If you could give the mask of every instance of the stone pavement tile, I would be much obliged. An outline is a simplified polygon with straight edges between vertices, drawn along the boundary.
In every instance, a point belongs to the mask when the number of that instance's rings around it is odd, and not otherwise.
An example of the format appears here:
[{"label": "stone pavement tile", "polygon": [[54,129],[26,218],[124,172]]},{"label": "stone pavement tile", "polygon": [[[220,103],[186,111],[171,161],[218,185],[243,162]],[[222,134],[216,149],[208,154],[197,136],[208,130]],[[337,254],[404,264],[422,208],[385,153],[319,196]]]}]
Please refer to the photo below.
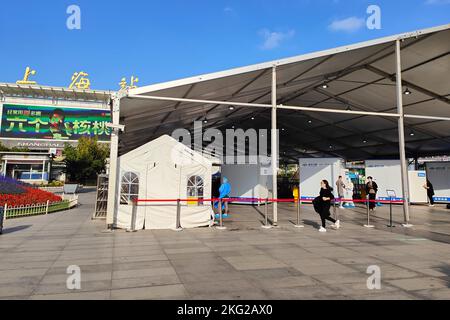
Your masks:
[{"label": "stone pavement tile", "polygon": [[262,301],[268,300],[267,295],[260,289],[254,289],[250,291],[220,292],[213,295],[203,293],[190,295],[189,299],[196,300],[212,300],[210,299],[219,300],[248,300],[252,301],[259,300],[264,300]]},{"label": "stone pavement tile", "polygon": [[16,259],[27,258],[40,257],[44,257],[48,259],[54,259],[58,256],[59,256],[61,250],[47,251],[39,250],[35,250],[37,251],[27,252],[20,252],[14,251],[9,253],[7,256],[8,259]]},{"label": "stone pavement tile", "polygon": [[84,292],[75,291],[70,293],[52,294],[48,294],[44,295],[38,294],[30,296],[30,299],[35,300],[108,300],[110,297],[110,293],[109,289],[104,291]]},{"label": "stone pavement tile", "polygon": [[287,265],[270,257],[266,255],[257,255],[253,256],[227,257],[223,258],[237,270],[244,270],[265,269],[269,269],[282,268],[287,266]]},{"label": "stone pavement tile", "polygon": [[77,261],[74,262],[77,262],[73,264],[69,264],[66,266],[57,266],[53,265],[48,271],[45,276],[52,275],[67,274],[67,269],[69,266],[73,266],[75,265],[79,267],[80,267],[81,271],[82,274],[91,273],[107,273],[111,274],[111,273],[113,266],[110,260],[108,263],[100,264],[80,264],[79,265]]},{"label": "stone pavement tile", "polygon": [[320,282],[308,276],[289,276],[291,277],[269,278],[264,278],[251,281],[256,287],[261,288],[266,290],[274,288],[291,288],[296,287],[311,286],[320,285]]},{"label": "stone pavement tile", "polygon": [[450,275],[448,269],[444,269],[437,267],[439,268],[428,268],[418,269],[414,270],[417,271],[419,273],[424,274],[428,276],[435,277],[449,277]]},{"label": "stone pavement tile", "polygon": [[95,259],[97,258],[91,259],[93,258],[87,259],[80,259],[76,258],[78,259],[68,260],[59,260],[59,259],[53,263],[52,268],[67,268],[67,267],[72,265],[85,266],[108,265],[112,264],[112,258],[101,258]]},{"label": "stone pavement tile", "polygon": [[352,299],[357,300],[368,300],[383,301],[387,301],[408,300],[419,300],[417,297],[407,293],[400,291],[396,291],[398,292],[392,292],[380,294],[373,294],[358,296],[352,296]]},{"label": "stone pavement tile", "polygon": [[155,261],[148,261],[132,262],[114,263],[113,268],[114,271],[133,270],[147,269],[158,268],[170,267],[171,265],[172,264],[168,261],[164,260],[159,260]]},{"label": "stone pavement tile", "polygon": [[0,274],[0,283],[9,283],[11,279],[12,280],[15,280],[19,278],[28,277],[42,277],[46,273],[48,269],[46,268],[40,268],[38,269],[19,269],[3,271]]},{"label": "stone pavement tile", "polygon": [[422,299],[445,300],[450,300],[450,288],[446,288],[444,289],[423,290],[415,291],[413,292],[414,294]]},{"label": "stone pavement tile", "polygon": [[164,251],[161,249],[157,249],[133,250],[122,249],[118,250],[114,249],[113,254],[115,258],[119,257],[136,256],[140,256],[159,255],[164,254]]},{"label": "stone pavement tile", "polygon": [[177,284],[181,284],[180,278],[176,275],[173,274],[169,275],[160,275],[148,277],[131,278],[121,279],[112,279],[112,289],[134,288],[141,287],[149,287],[156,286]]},{"label": "stone pavement tile", "polygon": [[246,279],[242,272],[235,271],[217,272],[214,268],[214,266],[210,266],[210,270],[206,273],[205,271],[200,273],[195,271],[189,272],[181,272],[177,270],[177,274],[182,283],[186,284],[187,283],[192,283],[208,281],[214,281],[227,282],[233,280],[241,280]]},{"label": "stone pavement tile", "polygon": [[403,290],[410,291],[414,291],[430,289],[439,289],[448,288],[450,285],[450,281],[447,279],[428,277],[423,277],[421,278],[402,279],[398,280],[388,280],[387,282],[392,285],[397,287]]},{"label": "stone pavement tile", "polygon": [[20,296],[27,297],[31,294],[36,286],[37,285],[22,285],[19,283],[16,283],[12,284],[4,284],[0,285],[0,298],[16,297]]},{"label": "stone pavement tile", "polygon": [[382,261],[374,258],[372,257],[366,257],[358,255],[358,256],[351,257],[347,258],[335,258],[334,260],[338,263],[343,265],[347,265],[351,266],[352,265],[368,265],[366,266],[373,265],[378,265],[382,263]]},{"label": "stone pavement tile", "polygon": [[241,272],[246,278],[259,280],[258,279],[284,278],[293,277],[298,277],[304,275],[296,269],[289,267],[286,268],[269,269],[247,270],[241,271]]},{"label": "stone pavement tile", "polygon": [[206,279],[202,282],[192,282],[184,283],[184,286],[189,295],[210,294],[213,299],[216,293],[232,292],[239,291],[239,292],[256,290],[256,287],[252,283],[254,282],[242,279],[234,280],[229,280],[221,282],[215,281],[215,279]]},{"label": "stone pavement tile", "polygon": [[312,253],[322,257],[329,258],[339,258],[354,257],[358,255],[358,253],[352,250],[344,248],[333,246],[329,246],[331,247],[322,247],[308,248],[307,250]]},{"label": "stone pavement tile", "polygon": [[426,269],[438,267],[445,266],[445,265],[450,266],[450,263],[446,263],[442,261],[442,262],[438,260],[434,260],[416,259],[418,258],[413,256],[414,260],[412,261],[396,263],[395,264],[402,267],[407,268],[414,270],[417,270]]},{"label": "stone pavement tile", "polygon": [[290,266],[305,266],[303,267],[312,266],[340,266],[340,264],[330,259],[324,258],[325,257],[316,256],[316,257],[311,259],[311,258],[298,257],[294,260],[291,261],[287,263]]},{"label": "stone pavement tile", "polygon": [[368,289],[367,284],[367,278],[365,282],[350,283],[346,283],[344,284],[340,283],[334,284],[330,284],[327,286],[338,294],[346,296],[349,298],[367,296],[375,294],[386,295],[393,292],[398,292],[399,289],[384,282],[381,283],[381,290],[372,290]]},{"label": "stone pavement tile", "polygon": [[24,255],[26,256],[20,257],[11,257],[7,256],[2,258],[2,262],[19,263],[39,262],[46,262],[50,260],[56,260],[56,259],[58,256],[57,255],[51,258],[50,258],[46,256],[39,256],[31,257]]},{"label": "stone pavement tile", "polygon": [[113,271],[112,278],[113,279],[124,279],[133,278],[148,277],[162,275],[176,275],[176,273],[173,267],[169,266],[167,267],[161,267],[148,269],[144,269],[126,270]]},{"label": "stone pavement tile", "polygon": [[83,250],[77,250],[75,251],[65,251],[59,256],[58,260],[66,260],[87,259],[92,259],[107,258],[111,258],[114,256],[113,255],[112,251],[93,250],[89,251]]},{"label": "stone pavement tile", "polygon": [[168,260],[168,257],[164,254],[155,254],[157,255],[153,255],[133,256],[113,257],[113,262],[114,264],[118,263],[133,262],[154,261],[159,261]]},{"label": "stone pavement tile", "polygon": [[[47,261],[43,261],[21,262],[22,263],[14,262],[4,262],[0,261],[0,274],[8,272],[8,270],[12,270],[31,269],[47,269],[51,267],[54,263],[53,259],[49,261],[48,260]],[[0,276],[0,280],[1,279],[1,275]]]},{"label": "stone pavement tile", "polygon": [[291,266],[306,275],[312,275],[335,274],[343,274],[354,273],[358,271],[343,265],[334,264],[316,265],[291,264],[293,265]]},{"label": "stone pavement tile", "polygon": [[327,284],[327,285],[334,284],[341,284],[343,285],[357,283],[355,284],[362,283],[366,284],[369,275],[365,273],[361,273],[355,272],[354,273],[342,274],[323,274],[312,276],[315,280],[319,281],[323,284],[320,285]]},{"label": "stone pavement tile", "polygon": [[212,253],[213,251],[209,248],[205,246],[199,246],[195,247],[178,248],[174,249],[164,249],[164,251],[170,258],[170,255],[176,254],[180,254],[193,253],[191,254],[197,253],[201,253],[208,252]]},{"label": "stone pavement tile", "polygon": [[111,280],[94,280],[90,279],[89,281],[83,280],[82,276],[81,286],[81,290],[69,290],[67,287],[67,277],[64,281],[52,282],[42,282],[37,286],[33,292],[33,295],[62,294],[70,293],[74,291],[78,292],[82,292],[103,291],[110,290],[111,286]]},{"label": "stone pavement tile", "polygon": [[300,259],[311,259],[318,258],[319,256],[297,246],[290,248],[283,248],[278,250],[276,249],[271,249],[264,252],[276,259],[278,259],[282,261],[290,261]]},{"label": "stone pavement tile", "polygon": [[196,259],[199,261],[211,259],[212,257],[216,259],[217,255],[215,252],[197,252],[195,253],[185,253],[167,254],[168,258],[172,261],[185,260]]},{"label": "stone pavement tile", "polygon": [[228,251],[215,251],[214,254],[222,258],[233,257],[239,256],[256,255],[264,255],[264,252],[259,250],[252,251],[248,251],[248,253],[247,253],[244,251],[228,249]]},{"label": "stone pavement tile", "polygon": [[16,275],[12,277],[4,277],[0,278],[0,286],[14,286],[16,285],[24,287],[32,287],[38,285],[42,278],[42,276],[41,275],[33,276],[26,276]]},{"label": "stone pavement tile", "polygon": [[191,240],[183,241],[175,241],[177,242],[169,241],[159,241],[159,245],[164,249],[176,249],[195,248],[204,246],[203,242],[197,239],[189,239]]},{"label": "stone pavement tile", "polygon": [[[64,272],[59,272],[53,271],[48,273],[42,278],[40,283],[41,285],[50,284],[63,284],[65,285],[68,278],[71,274],[68,274],[64,269]],[[111,280],[112,274],[112,270],[100,272],[89,272],[81,270],[81,282],[98,281],[104,281]]]},{"label": "stone pavement tile", "polygon": [[176,284],[178,285],[170,285],[149,287],[133,288],[123,289],[111,290],[111,299],[116,300],[174,300],[189,299],[185,289],[183,285]]},{"label": "stone pavement tile", "polygon": [[[379,266],[381,270],[381,275],[382,279],[394,279],[411,278],[420,276],[420,274],[411,270],[394,265],[387,263],[382,263],[378,264],[373,264],[373,265]],[[361,273],[365,273],[366,272],[369,265],[352,265],[353,268],[361,272]]]},{"label": "stone pavement tile", "polygon": [[301,286],[303,287],[285,288],[272,288],[263,291],[267,296],[270,300],[311,300],[309,299],[317,300],[344,299],[345,297],[326,287],[312,286]]}]

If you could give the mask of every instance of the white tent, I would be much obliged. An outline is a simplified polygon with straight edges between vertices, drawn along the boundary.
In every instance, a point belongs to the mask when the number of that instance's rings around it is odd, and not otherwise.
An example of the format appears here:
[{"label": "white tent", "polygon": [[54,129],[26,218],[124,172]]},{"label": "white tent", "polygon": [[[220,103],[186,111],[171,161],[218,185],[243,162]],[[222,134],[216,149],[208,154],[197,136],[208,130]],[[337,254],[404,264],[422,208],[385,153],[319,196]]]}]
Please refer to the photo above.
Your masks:
[{"label": "white tent", "polygon": [[[119,157],[119,170],[118,185],[117,208],[115,216],[115,226],[119,228],[130,228],[132,216],[132,206],[129,200],[137,198],[142,200],[181,199],[199,198],[210,199],[211,195],[212,162],[169,136],[165,135]],[[152,203],[140,202],[137,208],[136,223],[136,229],[176,229],[177,206],[176,202],[164,202]],[[212,225],[213,212],[211,202],[183,201],[181,208],[181,228],[192,228]]]}]

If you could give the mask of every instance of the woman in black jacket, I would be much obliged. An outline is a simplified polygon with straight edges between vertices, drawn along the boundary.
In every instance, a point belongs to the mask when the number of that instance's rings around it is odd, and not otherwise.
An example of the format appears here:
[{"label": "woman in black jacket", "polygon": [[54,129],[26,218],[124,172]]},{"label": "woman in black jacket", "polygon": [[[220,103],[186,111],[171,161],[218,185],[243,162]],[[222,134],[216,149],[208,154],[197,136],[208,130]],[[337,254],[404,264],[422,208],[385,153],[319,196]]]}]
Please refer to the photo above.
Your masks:
[{"label": "woman in black jacket", "polygon": [[368,194],[369,198],[369,209],[374,211],[376,207],[376,203],[375,203],[378,190],[378,186],[374,180],[373,182],[373,178],[369,176],[367,179],[368,181],[366,185],[366,193]]},{"label": "woman in black jacket", "polygon": [[424,187],[427,191],[428,199],[429,197],[429,205],[432,207],[434,207],[434,198],[433,198],[435,194],[434,189],[434,187],[431,182],[427,179],[427,181]]},{"label": "woman in black jacket", "polygon": [[331,202],[334,198],[332,191],[333,190],[330,186],[328,180],[321,181],[321,186],[320,195],[314,201],[314,207],[316,211],[320,214],[322,225],[319,230],[321,232],[326,232],[326,220],[331,221],[334,229],[340,229],[340,221],[336,221],[335,219],[331,218],[330,207],[331,209]]}]

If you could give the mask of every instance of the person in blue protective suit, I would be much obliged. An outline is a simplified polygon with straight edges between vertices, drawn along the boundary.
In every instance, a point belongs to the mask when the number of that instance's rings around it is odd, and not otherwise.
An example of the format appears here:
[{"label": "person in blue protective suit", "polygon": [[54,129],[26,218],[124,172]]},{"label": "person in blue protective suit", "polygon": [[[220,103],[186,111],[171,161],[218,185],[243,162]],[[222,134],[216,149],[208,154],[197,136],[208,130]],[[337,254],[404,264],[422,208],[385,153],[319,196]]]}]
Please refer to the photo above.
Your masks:
[{"label": "person in blue protective suit", "polygon": [[[230,198],[231,189],[231,185],[226,177],[224,177],[223,180],[222,184],[219,189],[219,199],[226,199]],[[222,210],[224,210],[224,213],[223,218],[227,218],[229,214],[229,206],[228,201],[223,201],[222,204]],[[214,203],[216,210],[219,206],[219,202]],[[218,218],[219,216],[217,213],[216,217]]]}]

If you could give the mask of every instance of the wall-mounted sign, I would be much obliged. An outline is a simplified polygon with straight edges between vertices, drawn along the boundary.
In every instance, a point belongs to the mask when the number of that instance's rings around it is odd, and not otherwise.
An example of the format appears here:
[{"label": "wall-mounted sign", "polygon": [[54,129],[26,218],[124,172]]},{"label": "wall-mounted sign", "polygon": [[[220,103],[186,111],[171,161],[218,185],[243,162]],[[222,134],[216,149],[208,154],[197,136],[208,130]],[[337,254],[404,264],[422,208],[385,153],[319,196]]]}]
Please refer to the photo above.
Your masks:
[{"label": "wall-mounted sign", "polygon": [[110,141],[111,129],[107,128],[107,123],[111,123],[111,112],[107,110],[54,107],[33,106],[10,104],[3,105],[0,133],[0,138],[49,140],[64,141],[76,141],[82,137],[97,137],[99,141]]}]

